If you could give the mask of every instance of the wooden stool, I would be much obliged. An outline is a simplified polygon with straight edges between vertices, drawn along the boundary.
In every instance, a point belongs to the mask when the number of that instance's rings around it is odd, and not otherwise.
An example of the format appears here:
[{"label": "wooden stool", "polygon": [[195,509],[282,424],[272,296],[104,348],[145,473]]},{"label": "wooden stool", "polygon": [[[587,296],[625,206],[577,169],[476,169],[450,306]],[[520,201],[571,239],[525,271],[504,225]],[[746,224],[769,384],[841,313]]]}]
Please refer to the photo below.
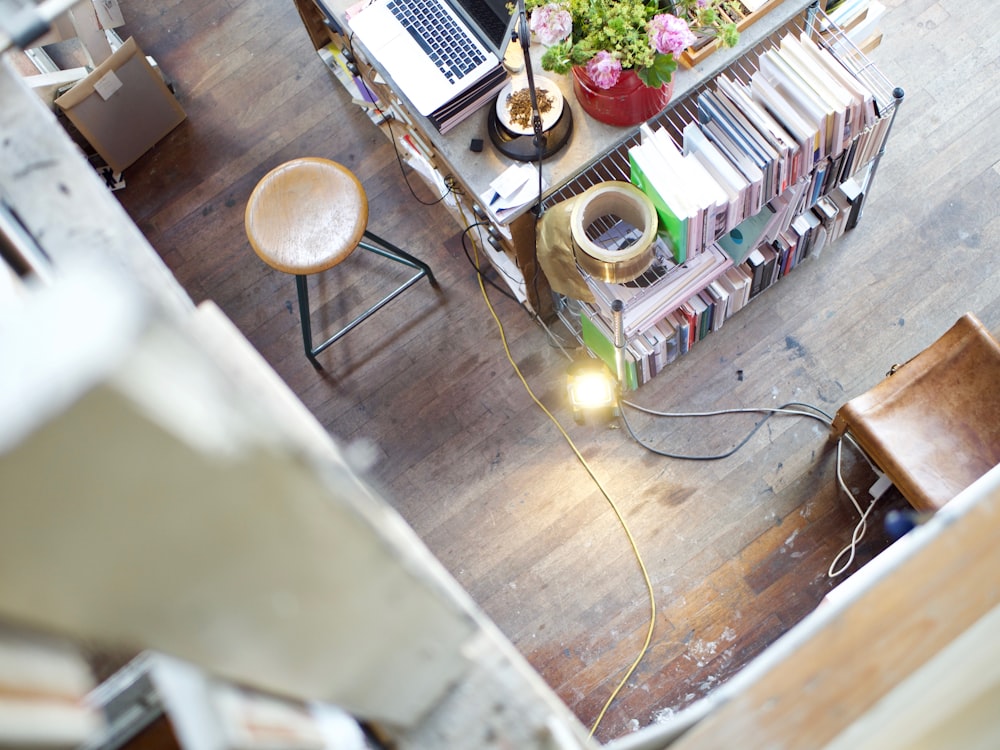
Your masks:
[{"label": "wooden stool", "polygon": [[[368,203],[364,188],[352,172],[336,162],[322,158],[306,157],[288,161],[267,173],[251,193],[245,212],[245,228],[250,244],[261,259],[276,270],[295,275],[301,324],[306,355],[316,368],[320,366],[316,356],[423,277],[427,277],[433,287],[437,284],[430,267],[422,261],[367,231]],[[341,263],[358,247],[417,270],[401,285],[363,312],[321,344],[313,347],[307,283],[307,275],[325,271]]]}]

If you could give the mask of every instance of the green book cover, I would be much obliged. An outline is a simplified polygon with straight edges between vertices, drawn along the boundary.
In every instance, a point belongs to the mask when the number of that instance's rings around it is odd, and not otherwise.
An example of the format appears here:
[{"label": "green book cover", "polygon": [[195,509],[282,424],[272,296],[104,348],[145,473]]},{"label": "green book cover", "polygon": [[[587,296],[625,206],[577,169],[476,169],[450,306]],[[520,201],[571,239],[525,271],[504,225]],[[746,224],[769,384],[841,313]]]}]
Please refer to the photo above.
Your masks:
[{"label": "green book cover", "polygon": [[[615,347],[612,341],[583,311],[580,316],[581,324],[581,334],[585,345],[609,367],[612,373],[616,373]],[[638,386],[635,361],[626,350],[625,355],[625,386],[627,390],[635,390]]]},{"label": "green book cover", "polygon": [[659,221],[659,232],[664,238],[672,251],[675,260],[678,264],[685,262],[688,236],[688,224],[686,219],[680,219],[667,204],[648,178],[630,148],[629,152],[630,174],[630,181],[650,198],[656,210]]}]

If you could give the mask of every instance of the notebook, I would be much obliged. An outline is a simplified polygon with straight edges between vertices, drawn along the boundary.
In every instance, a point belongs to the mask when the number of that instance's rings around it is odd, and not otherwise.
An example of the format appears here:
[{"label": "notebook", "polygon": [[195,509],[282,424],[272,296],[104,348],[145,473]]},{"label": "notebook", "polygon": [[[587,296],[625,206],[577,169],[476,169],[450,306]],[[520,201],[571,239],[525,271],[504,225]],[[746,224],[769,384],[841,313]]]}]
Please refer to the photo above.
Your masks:
[{"label": "notebook", "polygon": [[350,19],[350,27],[355,36],[392,79],[396,87],[422,115],[428,115],[482,79],[500,65],[516,18],[507,11],[506,0],[375,0]]}]

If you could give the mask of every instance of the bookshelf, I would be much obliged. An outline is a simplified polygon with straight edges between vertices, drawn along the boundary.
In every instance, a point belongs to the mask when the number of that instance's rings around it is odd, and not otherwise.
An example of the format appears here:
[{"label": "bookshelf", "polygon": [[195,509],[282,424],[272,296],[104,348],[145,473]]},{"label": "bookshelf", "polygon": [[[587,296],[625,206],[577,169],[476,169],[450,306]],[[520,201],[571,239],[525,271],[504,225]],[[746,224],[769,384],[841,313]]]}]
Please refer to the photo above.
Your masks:
[{"label": "bookshelf", "polygon": [[[668,368],[669,364],[723,325],[726,320],[808,258],[815,257],[858,223],[904,92],[893,87],[850,36],[813,5],[774,30],[719,73],[703,81],[595,164],[548,197],[547,206],[552,206],[606,180],[634,181],[636,169],[629,156],[652,134],[667,138],[682,152],[685,128],[705,117],[698,104],[704,92],[716,92],[724,79],[748,86],[763,62],[787,35],[804,35],[833,56],[874,95],[873,118],[849,130],[841,150],[815,161],[798,180],[764,197],[762,210],[741,214],[743,230],[756,216],[782,214],[783,222],[769,224],[773,232],[738,250],[723,247],[728,231],[707,237],[677,257],[672,246],[664,246],[657,255],[663,259],[633,283],[620,285],[606,283],[582,272],[594,296],[593,303],[563,297],[556,303],[558,317],[591,353],[615,367],[609,356],[615,331],[610,306],[618,298],[624,302],[626,389],[635,389]],[[610,225],[589,227],[587,232],[611,231]]]},{"label": "bookshelf", "polygon": [[[547,280],[538,268],[535,253],[535,218],[531,203],[500,218],[479,198],[511,162],[491,148],[486,132],[486,108],[442,135],[427,119],[416,114],[360,44],[352,44],[346,21],[349,6],[336,0],[295,0],[314,46],[335,77],[396,145],[402,157],[437,191],[451,190],[444,202],[462,229],[475,220],[483,223],[488,258],[526,306],[546,320],[561,317],[582,340],[579,314],[590,314],[591,330],[607,330],[609,323],[594,306],[553,295]],[[842,190],[826,185],[819,208],[836,217],[819,220],[817,234],[846,231],[857,223],[900,97],[849,36],[830,23],[816,0],[783,0],[766,3],[766,12],[742,30],[740,43],[734,48],[720,50],[675,73],[674,97],[667,109],[647,125],[665,129],[679,143],[684,125],[697,119],[697,97],[724,74],[743,82],[755,71],[763,52],[776,44],[783,34],[804,32],[848,64],[878,95],[881,144],[853,173],[854,179]],[[640,142],[641,130],[603,125],[584,114],[575,100],[567,75],[555,78],[574,114],[574,133],[567,147],[543,163],[547,187],[542,196],[546,210],[604,180],[630,180],[628,150]],[[648,354],[641,339],[630,337],[636,386],[661,368],[642,361]],[[667,282],[646,278],[640,296],[648,298]],[[805,232],[818,221],[812,206],[797,219]],[[486,143],[481,153],[469,147],[478,138]],[[717,329],[724,320],[717,318],[705,331]],[[358,94],[362,92],[374,94],[375,103]],[[846,202],[852,209],[842,213],[837,208]],[[775,263],[768,252],[764,262]],[[706,291],[697,287],[695,297]]]}]

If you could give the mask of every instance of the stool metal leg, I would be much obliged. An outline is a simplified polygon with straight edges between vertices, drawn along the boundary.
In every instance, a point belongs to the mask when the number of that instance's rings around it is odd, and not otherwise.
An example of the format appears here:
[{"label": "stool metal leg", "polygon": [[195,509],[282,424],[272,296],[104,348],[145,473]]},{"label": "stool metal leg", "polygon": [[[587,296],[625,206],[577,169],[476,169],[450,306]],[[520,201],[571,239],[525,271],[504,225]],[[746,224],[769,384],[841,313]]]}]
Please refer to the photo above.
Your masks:
[{"label": "stool metal leg", "polygon": [[366,230],[363,235],[372,242],[360,241],[359,247],[385,258],[401,263],[418,271],[394,290],[375,303],[326,340],[317,346],[313,346],[307,282],[307,276],[297,275],[296,280],[300,319],[306,356],[315,367],[322,367],[316,357],[318,355],[369,317],[422,278],[427,277],[431,285],[437,289],[438,285],[429,265],[414,256],[371,233]]},{"label": "stool metal leg", "polygon": [[301,328],[306,356],[315,367],[321,366],[315,356],[316,352],[313,350],[307,279],[306,275],[296,275],[296,284]]},{"label": "stool metal leg", "polygon": [[358,245],[369,251],[412,267],[423,272],[415,277],[414,281],[425,275],[433,287],[439,286],[430,268],[426,263],[396,246],[365,229],[364,235],[378,245],[362,241]]}]

